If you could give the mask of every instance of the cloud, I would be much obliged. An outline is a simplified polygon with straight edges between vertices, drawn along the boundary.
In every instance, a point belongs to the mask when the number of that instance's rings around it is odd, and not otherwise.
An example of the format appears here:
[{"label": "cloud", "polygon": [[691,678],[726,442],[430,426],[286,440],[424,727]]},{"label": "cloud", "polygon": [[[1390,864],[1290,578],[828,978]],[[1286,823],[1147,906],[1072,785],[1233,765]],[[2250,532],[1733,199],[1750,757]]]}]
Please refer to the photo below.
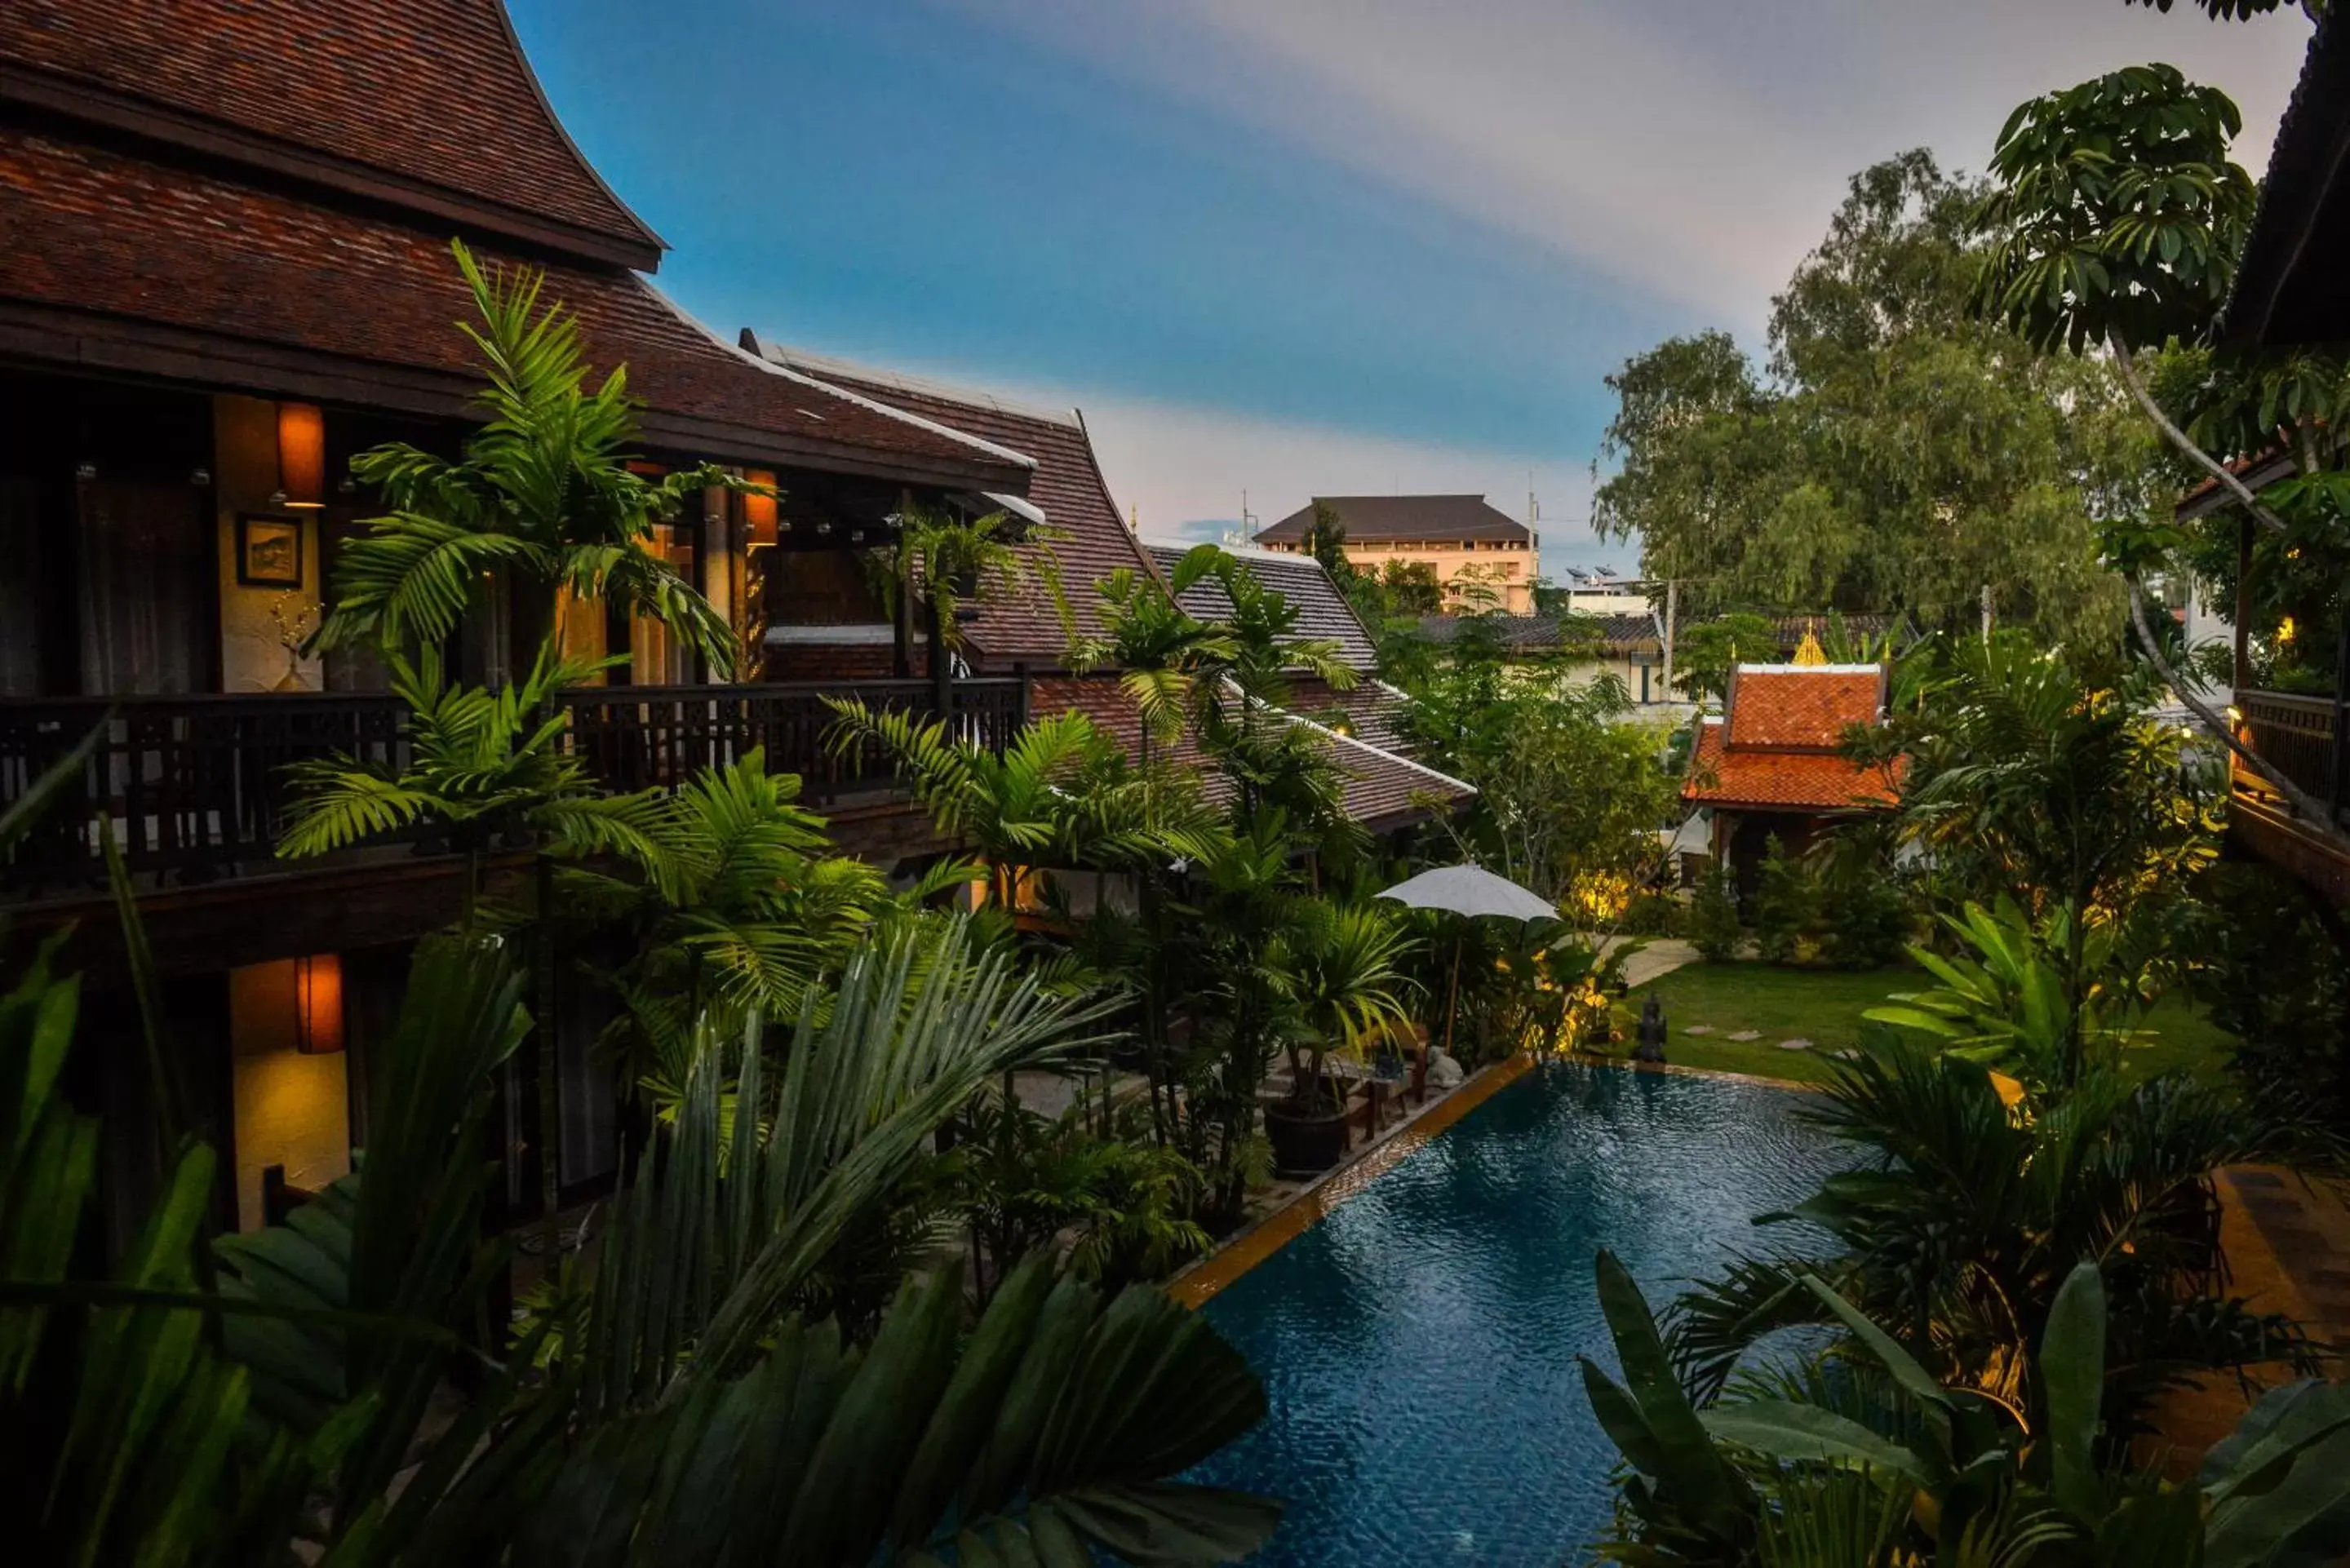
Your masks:
[{"label": "cloud", "polygon": [[1952,166],[1981,168],[2004,115],[2022,99],[2132,62],[2162,57],[2234,93],[2247,114],[2239,156],[2258,171],[2305,47],[2308,25],[2293,15],[2225,26],[2183,12],[2167,16],[2102,0],[1791,0],[1773,6],[1730,0],[1206,0],[1103,8],[1087,0],[949,0],[1092,64],[1341,163],[1743,331],[1760,326],[1770,296],[1820,234],[1852,171],[1908,146],[1928,145]]}]

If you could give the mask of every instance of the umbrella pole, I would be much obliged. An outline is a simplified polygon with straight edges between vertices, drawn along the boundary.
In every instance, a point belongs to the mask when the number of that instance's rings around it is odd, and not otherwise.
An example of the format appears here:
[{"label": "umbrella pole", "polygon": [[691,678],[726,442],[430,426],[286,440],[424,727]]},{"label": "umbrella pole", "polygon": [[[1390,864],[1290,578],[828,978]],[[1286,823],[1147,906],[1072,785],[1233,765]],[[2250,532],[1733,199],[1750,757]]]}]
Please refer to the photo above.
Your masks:
[{"label": "umbrella pole", "polygon": [[[1462,952],[1465,938],[1465,931],[1456,934],[1455,954],[1451,971],[1444,1045],[1445,1052],[1450,1055],[1452,1048],[1454,1024],[1457,1014],[1458,990]],[[1426,1051],[1422,1049],[1420,1096],[1424,1102],[1427,1063]]]}]

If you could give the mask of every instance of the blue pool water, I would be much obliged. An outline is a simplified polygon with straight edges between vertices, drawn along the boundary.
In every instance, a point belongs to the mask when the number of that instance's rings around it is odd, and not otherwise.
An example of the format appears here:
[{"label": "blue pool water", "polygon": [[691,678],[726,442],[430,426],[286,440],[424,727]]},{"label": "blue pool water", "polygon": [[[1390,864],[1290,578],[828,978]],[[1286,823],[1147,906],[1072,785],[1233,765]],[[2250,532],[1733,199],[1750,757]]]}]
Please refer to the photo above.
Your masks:
[{"label": "blue pool water", "polygon": [[1755,1241],[1751,1216],[1802,1199],[1837,1162],[1829,1140],[1794,1119],[1801,1096],[1785,1090],[1715,1079],[1556,1064],[1530,1073],[1412,1154],[1202,1307],[1265,1380],[1271,1409],[1264,1424],[1195,1473],[1195,1479],[1284,1496],[1288,1509],[1277,1536],[1253,1562],[1267,1568],[1358,1568],[1456,1563],[1490,1568],[1573,1563],[1610,1522],[1612,1447],[1590,1414],[1575,1358],[1586,1353],[1613,1372],[1616,1363],[1592,1286],[1595,1251],[1612,1248],[1660,1308],[1680,1280],[1708,1270],[1732,1245]]}]

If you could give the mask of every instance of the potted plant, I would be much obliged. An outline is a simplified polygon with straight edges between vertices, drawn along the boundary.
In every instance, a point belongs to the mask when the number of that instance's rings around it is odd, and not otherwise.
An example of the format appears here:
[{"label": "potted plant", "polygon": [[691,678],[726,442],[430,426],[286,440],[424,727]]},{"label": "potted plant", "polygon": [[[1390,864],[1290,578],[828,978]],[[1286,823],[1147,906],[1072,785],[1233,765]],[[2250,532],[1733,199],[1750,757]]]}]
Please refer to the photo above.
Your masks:
[{"label": "potted plant", "polygon": [[1278,1169],[1294,1174],[1315,1173],[1336,1164],[1347,1149],[1346,1086],[1328,1073],[1332,1058],[1360,1060],[1362,1043],[1406,1021],[1398,988],[1405,982],[1398,966],[1409,940],[1399,919],[1373,905],[1341,906],[1317,898],[1300,901],[1283,942],[1284,964],[1297,1025],[1288,1044],[1293,1085],[1287,1097],[1266,1110],[1266,1127]]}]

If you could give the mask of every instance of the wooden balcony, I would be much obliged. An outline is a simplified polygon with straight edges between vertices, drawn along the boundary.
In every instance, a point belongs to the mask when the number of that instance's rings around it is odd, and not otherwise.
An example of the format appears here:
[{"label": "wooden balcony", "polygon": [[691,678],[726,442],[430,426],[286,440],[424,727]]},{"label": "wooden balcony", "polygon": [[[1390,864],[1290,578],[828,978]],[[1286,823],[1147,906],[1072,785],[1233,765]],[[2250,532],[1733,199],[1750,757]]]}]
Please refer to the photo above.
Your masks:
[{"label": "wooden balcony", "polygon": [[[101,737],[78,774],[21,843],[0,861],[0,906],[87,897],[105,886],[99,821],[107,820],[141,890],[302,870],[274,855],[295,803],[286,764],[337,753],[398,766],[407,756],[407,709],[389,694],[268,693],[88,700],[0,699],[0,812],[95,730]],[[870,706],[936,715],[938,688],[918,680],[722,687],[595,687],[563,694],[569,720],[567,742],[612,789],[674,788],[703,767],[726,764],[761,746],[770,770],[801,774],[805,798],[820,807],[886,803],[897,789],[888,761],[870,748],[837,758],[824,742],[834,717],[825,697],[857,697]],[[960,680],[949,688],[952,732],[1000,752],[1026,719],[1026,682],[1014,678]],[[422,835],[362,847],[339,859],[407,861],[433,846]]]},{"label": "wooden balcony", "polygon": [[[2235,695],[2240,736],[2250,748],[2303,791],[2329,807],[2335,824],[2350,828],[2350,802],[2344,789],[2350,779],[2350,728],[2343,722],[2344,705],[2334,698],[2240,689]],[[2276,865],[2329,896],[2337,905],[2350,905],[2350,857],[2288,808],[2280,794],[2240,763],[2233,767],[2230,837],[2246,851]]]}]

